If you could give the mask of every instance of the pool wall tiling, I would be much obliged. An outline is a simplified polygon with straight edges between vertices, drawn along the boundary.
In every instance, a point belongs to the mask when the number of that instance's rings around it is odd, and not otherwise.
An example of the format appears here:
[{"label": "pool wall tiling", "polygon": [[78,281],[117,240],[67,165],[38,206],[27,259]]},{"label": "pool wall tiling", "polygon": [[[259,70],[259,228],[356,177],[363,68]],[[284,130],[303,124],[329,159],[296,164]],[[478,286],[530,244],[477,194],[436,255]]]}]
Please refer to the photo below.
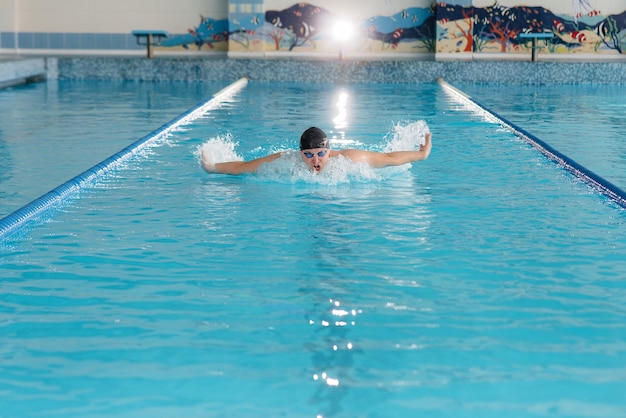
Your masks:
[{"label": "pool wall tiling", "polygon": [[626,84],[626,62],[533,62],[405,60],[385,61],[278,59],[269,60],[216,58],[206,59],[191,58],[179,59],[148,59],[121,57],[61,57],[57,58],[32,58],[25,60],[0,60],[0,84],[44,74],[48,79],[94,80],[179,81],[235,80],[245,76],[258,81],[319,82],[342,82],[349,83],[372,82],[397,83],[434,82],[438,77],[450,82],[505,83],[538,85],[546,83],[576,84],[585,83]]},{"label": "pool wall tiling", "polygon": [[247,75],[252,80],[326,82],[432,82],[441,77],[452,82],[463,82],[472,81],[484,83],[491,82],[536,84],[541,83],[584,83],[591,82],[614,83],[626,83],[626,63],[616,62],[594,63],[470,62],[443,62],[416,60],[384,61],[293,60],[216,59],[200,60],[196,59],[180,60],[150,60],[127,58],[65,58],[58,61],[59,77],[75,79],[104,78],[115,78],[153,80],[233,80]]},{"label": "pool wall tiling", "polygon": [[[57,77],[56,70],[57,66],[55,61],[36,58],[25,59],[15,58],[0,58],[0,88],[6,87],[30,81],[48,78],[52,79]],[[46,67],[48,62],[52,63],[55,70],[49,72]]]}]

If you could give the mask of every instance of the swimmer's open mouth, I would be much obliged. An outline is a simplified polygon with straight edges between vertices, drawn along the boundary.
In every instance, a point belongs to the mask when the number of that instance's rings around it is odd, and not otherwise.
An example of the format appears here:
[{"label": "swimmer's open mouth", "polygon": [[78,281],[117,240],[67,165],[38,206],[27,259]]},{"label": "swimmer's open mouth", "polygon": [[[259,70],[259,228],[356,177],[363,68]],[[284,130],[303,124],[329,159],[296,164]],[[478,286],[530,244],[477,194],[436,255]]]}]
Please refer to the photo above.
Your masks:
[{"label": "swimmer's open mouth", "polygon": [[313,169],[318,172],[321,170],[321,166],[319,165],[313,165]]}]

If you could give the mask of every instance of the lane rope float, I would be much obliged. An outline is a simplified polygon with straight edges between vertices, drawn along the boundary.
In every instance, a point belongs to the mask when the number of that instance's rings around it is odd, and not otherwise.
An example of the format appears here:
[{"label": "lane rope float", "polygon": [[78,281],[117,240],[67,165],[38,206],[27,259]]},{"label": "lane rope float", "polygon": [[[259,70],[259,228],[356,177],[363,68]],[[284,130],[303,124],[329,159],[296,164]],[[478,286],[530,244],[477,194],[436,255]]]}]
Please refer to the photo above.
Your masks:
[{"label": "lane rope float", "polygon": [[486,118],[495,122],[506,128],[525,141],[540,152],[550,160],[574,175],[579,179],[584,182],[622,207],[626,209],[626,192],[617,186],[557,150],[531,133],[520,127],[494,112],[474,99],[470,96],[438,77],[437,81],[442,87],[458,101],[469,105],[480,112]]},{"label": "lane rope float", "polygon": [[0,239],[15,232],[23,225],[63,201],[69,196],[74,194],[87,185],[92,183],[134,156],[147,147],[153,145],[168,136],[171,131],[200,117],[210,110],[215,108],[247,85],[248,77],[243,77],[214,94],[209,98],[175,118],[171,121],[140,139],[103,161],[97,164],[8,215],[0,220]]}]

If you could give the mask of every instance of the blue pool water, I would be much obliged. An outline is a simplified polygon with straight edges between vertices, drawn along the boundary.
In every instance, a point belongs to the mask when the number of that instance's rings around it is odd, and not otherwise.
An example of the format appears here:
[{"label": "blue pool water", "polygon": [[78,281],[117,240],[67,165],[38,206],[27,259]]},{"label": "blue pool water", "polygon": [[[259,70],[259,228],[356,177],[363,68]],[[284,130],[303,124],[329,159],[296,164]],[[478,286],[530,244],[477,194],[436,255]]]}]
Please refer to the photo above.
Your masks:
[{"label": "blue pool water", "polygon": [[0,218],[5,216],[74,176],[100,162],[168,121],[217,90],[222,83],[147,83],[125,82],[84,82],[52,81],[48,83],[29,84],[0,90]]},{"label": "blue pool water", "polygon": [[[468,110],[435,85],[364,85],[264,84],[252,82],[231,101],[185,127],[49,214],[48,219],[7,238],[2,245],[0,312],[0,396],[3,416],[89,417],[108,416],[263,416],[602,417],[626,416],[626,261],[625,211],[550,162],[511,133]],[[411,167],[361,174],[340,172],[327,179],[286,176],[284,162],[258,175],[235,177],[207,174],[199,167],[196,149],[212,139],[235,144],[234,151],[247,159],[296,146],[300,131],[316,124],[329,132],[335,145],[381,150],[393,139],[394,128],[424,120],[435,136],[432,157]]]},{"label": "blue pool water", "polygon": [[579,163],[600,175],[623,190],[626,190],[626,134],[624,130],[626,109],[626,85],[606,85],[584,84],[566,86],[554,85],[526,86],[505,86],[462,84],[457,86],[481,103],[524,129],[528,130]]}]

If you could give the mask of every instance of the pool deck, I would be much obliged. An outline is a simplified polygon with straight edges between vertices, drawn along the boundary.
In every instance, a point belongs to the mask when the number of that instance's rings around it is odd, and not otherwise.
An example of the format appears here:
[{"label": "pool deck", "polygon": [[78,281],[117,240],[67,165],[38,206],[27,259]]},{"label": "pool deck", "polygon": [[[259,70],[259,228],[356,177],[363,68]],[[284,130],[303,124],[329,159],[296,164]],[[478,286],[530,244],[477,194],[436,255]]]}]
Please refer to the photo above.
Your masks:
[{"label": "pool deck", "polygon": [[0,57],[0,88],[32,81],[59,79],[91,80],[186,81],[218,80],[233,81],[245,76],[251,80],[264,81],[359,83],[363,82],[408,83],[433,82],[440,78],[452,83],[490,83],[539,85],[544,84],[578,84],[587,83],[610,84],[626,84],[626,61],[546,62],[476,60],[472,61],[437,61],[433,59],[365,60],[313,59],[282,58],[266,59],[251,59],[220,57],[214,58],[198,58],[194,57],[145,59],[137,57],[91,56],[72,57]]}]

